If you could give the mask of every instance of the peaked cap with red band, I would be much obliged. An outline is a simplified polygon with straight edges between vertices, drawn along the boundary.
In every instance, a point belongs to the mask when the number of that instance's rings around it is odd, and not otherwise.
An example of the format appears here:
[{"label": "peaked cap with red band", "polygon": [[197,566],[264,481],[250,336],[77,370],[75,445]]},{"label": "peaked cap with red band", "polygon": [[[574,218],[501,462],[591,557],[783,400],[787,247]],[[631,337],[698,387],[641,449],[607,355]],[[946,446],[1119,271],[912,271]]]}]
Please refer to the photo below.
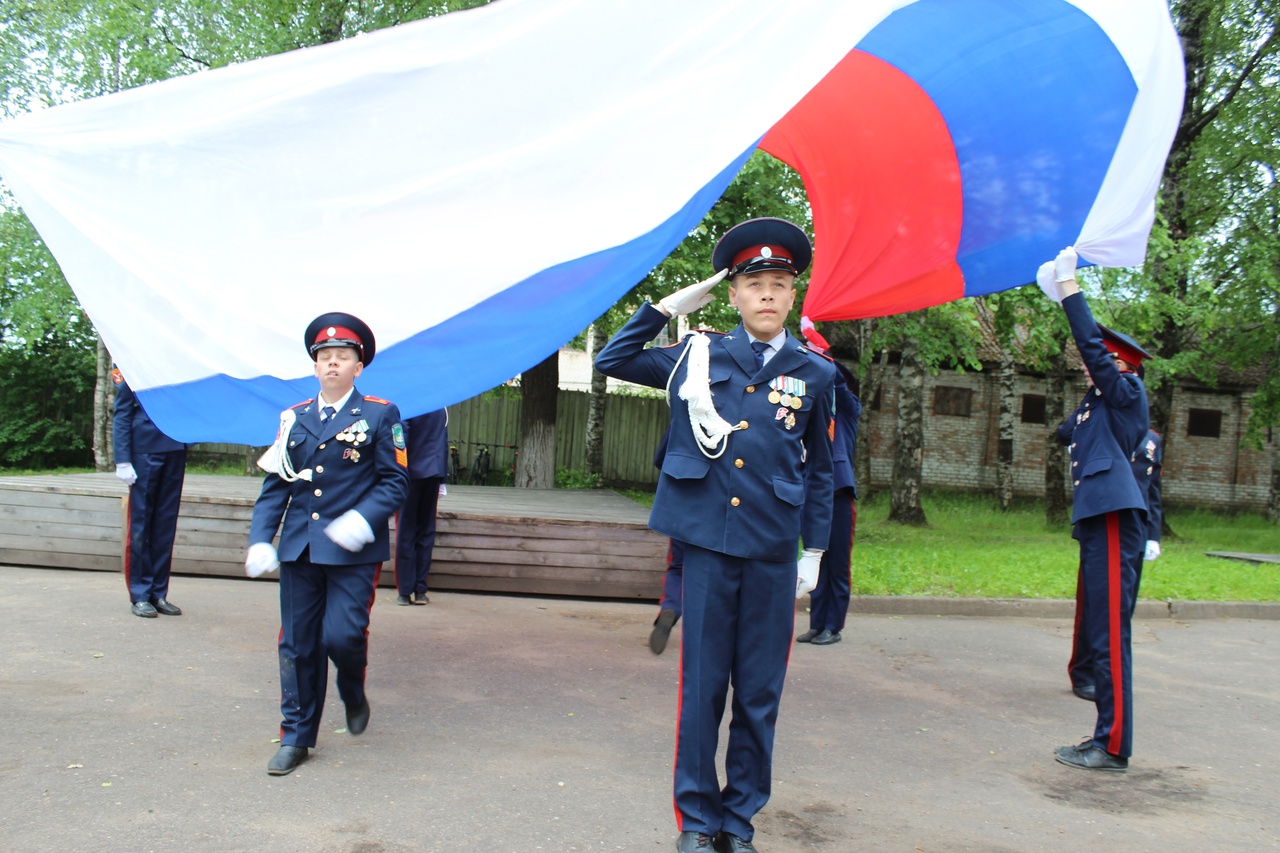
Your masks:
[{"label": "peaked cap with red band", "polygon": [[1129,336],[1098,324],[1105,348],[1110,352],[1137,368],[1141,365],[1142,361],[1154,357]]},{"label": "peaked cap with red band", "polygon": [[339,346],[352,347],[360,353],[360,359],[366,368],[372,363],[376,350],[376,344],[374,336],[368,325],[353,315],[343,312],[330,312],[319,316],[309,324],[304,336],[304,344],[312,358],[316,359],[318,351],[325,348]]},{"label": "peaked cap with red band", "polygon": [[812,258],[812,247],[808,237],[802,229],[790,222],[779,218],[765,217],[745,221],[733,227],[722,236],[713,251],[712,263],[715,270],[729,269],[729,277],[767,270],[780,270],[797,276],[806,270]]}]

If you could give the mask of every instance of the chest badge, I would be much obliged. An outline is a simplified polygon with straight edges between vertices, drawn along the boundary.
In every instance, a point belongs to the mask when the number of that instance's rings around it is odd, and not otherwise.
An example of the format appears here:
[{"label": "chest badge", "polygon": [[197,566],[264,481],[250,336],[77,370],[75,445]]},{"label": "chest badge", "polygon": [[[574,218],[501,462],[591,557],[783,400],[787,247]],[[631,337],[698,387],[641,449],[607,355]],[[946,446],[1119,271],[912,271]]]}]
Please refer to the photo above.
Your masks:
[{"label": "chest badge", "polygon": [[799,410],[803,406],[802,398],[806,395],[807,385],[805,381],[791,376],[781,375],[769,381],[768,386],[772,389],[768,396],[768,400],[772,404]]}]

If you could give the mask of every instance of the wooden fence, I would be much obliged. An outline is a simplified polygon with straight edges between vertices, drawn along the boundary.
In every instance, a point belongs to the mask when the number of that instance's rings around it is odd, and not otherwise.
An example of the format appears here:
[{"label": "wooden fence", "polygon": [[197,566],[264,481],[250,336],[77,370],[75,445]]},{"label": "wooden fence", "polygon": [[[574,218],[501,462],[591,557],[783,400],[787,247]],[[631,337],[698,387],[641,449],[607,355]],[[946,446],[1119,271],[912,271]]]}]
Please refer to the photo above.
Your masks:
[{"label": "wooden fence", "polygon": [[[657,483],[657,470],[652,463],[653,454],[668,423],[669,413],[665,400],[659,398],[609,394],[606,403],[602,472],[605,484],[618,487],[651,487]],[[522,401],[517,390],[504,388],[491,391],[449,407],[449,441],[458,447],[461,469],[466,472],[481,445],[487,447],[491,454],[489,485],[510,485],[520,441],[520,414]],[[556,469],[585,470],[585,436],[590,396],[588,392],[559,390],[557,402]],[[217,458],[238,464],[245,460],[255,460],[264,448],[247,449],[241,444],[199,444],[192,449],[192,459]]]}]

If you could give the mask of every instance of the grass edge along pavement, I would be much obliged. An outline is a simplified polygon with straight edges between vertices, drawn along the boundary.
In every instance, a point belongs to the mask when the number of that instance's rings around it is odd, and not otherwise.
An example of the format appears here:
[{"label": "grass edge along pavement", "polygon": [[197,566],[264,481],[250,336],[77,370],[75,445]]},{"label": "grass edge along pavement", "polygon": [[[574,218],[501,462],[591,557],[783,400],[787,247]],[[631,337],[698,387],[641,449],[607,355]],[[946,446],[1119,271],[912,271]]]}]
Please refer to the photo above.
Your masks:
[{"label": "grass edge along pavement", "polygon": [[[1022,602],[1016,609],[1029,615],[1059,616],[1073,612],[1079,549],[1068,524],[1047,525],[1042,501],[1019,499],[1008,512],[1000,512],[993,496],[929,490],[922,499],[929,526],[916,527],[887,522],[889,503],[887,495],[859,503],[852,563],[852,588],[855,612],[875,612],[994,615],[978,606],[976,600]],[[1162,555],[1144,565],[1138,616],[1202,613],[1242,615],[1263,609],[1208,607],[1212,603],[1280,603],[1280,564],[1261,564],[1205,556],[1206,550],[1280,554],[1280,527],[1267,522],[1261,513],[1227,513],[1177,506],[1166,508],[1166,520],[1177,537],[1162,540]],[[899,604],[892,610],[872,610],[869,598],[928,598],[918,606]],[[652,494],[626,490],[629,498],[649,506]]]}]

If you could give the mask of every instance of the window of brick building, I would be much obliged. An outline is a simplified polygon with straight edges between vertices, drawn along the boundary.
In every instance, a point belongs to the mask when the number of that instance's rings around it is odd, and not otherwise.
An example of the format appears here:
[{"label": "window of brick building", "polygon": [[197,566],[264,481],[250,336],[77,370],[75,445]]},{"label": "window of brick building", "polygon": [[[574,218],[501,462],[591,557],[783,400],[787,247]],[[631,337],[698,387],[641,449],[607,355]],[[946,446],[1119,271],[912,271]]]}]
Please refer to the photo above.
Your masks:
[{"label": "window of brick building", "polygon": [[1215,410],[1189,408],[1187,436],[1219,438],[1221,433],[1222,412]]},{"label": "window of brick building", "polygon": [[934,415],[946,415],[962,417],[971,417],[972,389],[950,386],[936,386],[935,390],[933,411]]},{"label": "window of brick building", "polygon": [[1046,399],[1044,395],[1030,394],[1023,394],[1022,399],[1021,423],[1046,424]]}]

